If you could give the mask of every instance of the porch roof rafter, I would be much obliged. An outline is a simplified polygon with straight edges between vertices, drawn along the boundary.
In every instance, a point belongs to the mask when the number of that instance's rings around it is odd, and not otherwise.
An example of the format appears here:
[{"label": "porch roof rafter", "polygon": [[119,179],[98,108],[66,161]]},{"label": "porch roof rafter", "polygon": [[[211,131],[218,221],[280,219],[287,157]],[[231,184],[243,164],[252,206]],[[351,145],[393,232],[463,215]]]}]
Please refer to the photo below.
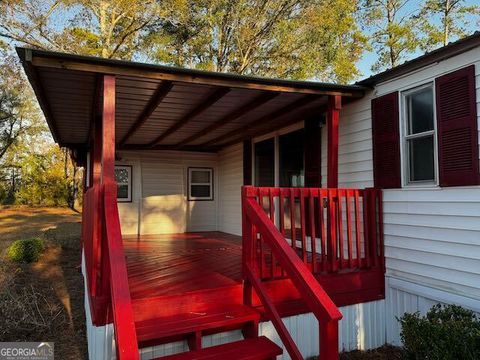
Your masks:
[{"label": "porch roof rafter", "polygon": [[152,147],[156,145],[180,128],[193,119],[204,112],[230,92],[230,88],[220,87],[211,92],[201,103],[184,116],[173,125],[152,141],[148,146]]},{"label": "porch roof rafter", "polygon": [[98,106],[103,100],[98,88],[98,78],[106,74],[116,76],[116,150],[155,150],[159,149],[215,152],[226,146],[262,132],[274,130],[286,125],[304,120],[306,116],[319,116],[326,110],[328,96],[341,96],[344,104],[362,97],[367,88],[356,85],[341,85],[308,81],[295,81],[219,73],[74,55],[23,48],[16,48],[19,56],[35,91],[54,137],[59,144],[84,153],[89,149],[91,142],[92,126]]},{"label": "porch roof rafter", "polygon": [[297,100],[259,119],[256,119],[242,126],[241,128],[233,130],[221,136],[201,145],[209,147],[208,146],[217,144],[222,142],[222,140],[228,139],[235,135],[240,134],[231,141],[227,144],[231,144],[243,141],[251,129],[253,124],[257,122],[261,123],[265,125],[281,116],[287,115],[287,114],[312,102],[318,99],[318,97],[314,95],[309,94],[304,96]]},{"label": "porch roof rafter", "polygon": [[235,120],[241,117],[247,113],[255,109],[271,100],[279,95],[279,93],[271,92],[263,93],[258,96],[248,103],[233,111],[226,116],[218,120],[209,126],[203,129],[189,137],[184,140],[177,145],[177,148],[182,148],[187,144],[219,128],[227,123]]},{"label": "porch roof rafter", "polygon": [[158,86],[155,92],[152,96],[139,117],[129,130],[120,141],[119,144],[120,147],[124,145],[133,134],[144,124],[159,105],[172,88],[174,84],[170,81],[164,81]]}]

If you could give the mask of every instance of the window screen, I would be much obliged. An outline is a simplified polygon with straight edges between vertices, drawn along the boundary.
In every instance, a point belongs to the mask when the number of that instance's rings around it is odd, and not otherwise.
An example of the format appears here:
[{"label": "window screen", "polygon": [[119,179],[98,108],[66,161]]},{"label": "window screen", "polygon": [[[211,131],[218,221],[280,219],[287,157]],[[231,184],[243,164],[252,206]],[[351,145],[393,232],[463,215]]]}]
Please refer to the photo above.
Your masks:
[{"label": "window screen", "polygon": [[435,181],[435,138],[434,115],[433,87],[430,85],[404,93],[405,119],[405,153],[407,180],[408,183],[422,182],[431,182]]},{"label": "window screen", "polygon": [[115,166],[115,180],[117,184],[117,200],[120,202],[128,202],[132,200],[131,195],[132,190],[131,187],[132,180],[131,172],[132,166]]},{"label": "window screen", "polygon": [[188,168],[188,200],[213,200],[213,169],[209,168]]}]

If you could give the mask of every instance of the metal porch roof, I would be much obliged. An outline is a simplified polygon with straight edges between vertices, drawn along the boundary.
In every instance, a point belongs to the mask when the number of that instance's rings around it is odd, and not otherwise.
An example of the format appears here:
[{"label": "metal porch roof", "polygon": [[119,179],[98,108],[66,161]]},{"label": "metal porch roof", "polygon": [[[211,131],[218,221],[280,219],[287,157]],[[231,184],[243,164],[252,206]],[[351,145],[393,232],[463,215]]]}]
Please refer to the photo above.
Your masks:
[{"label": "metal porch roof", "polygon": [[344,103],[363,96],[365,88],[358,85],[338,85],[326,83],[272,79],[203,71],[50,52],[18,47],[17,52],[38,99],[55,140],[61,145],[76,149],[88,148],[91,132],[91,125],[96,106],[101,99],[100,78],[102,74],[116,74],[116,140],[118,149],[165,149],[215,151],[226,146],[320,114],[325,111],[328,95],[341,95]]}]

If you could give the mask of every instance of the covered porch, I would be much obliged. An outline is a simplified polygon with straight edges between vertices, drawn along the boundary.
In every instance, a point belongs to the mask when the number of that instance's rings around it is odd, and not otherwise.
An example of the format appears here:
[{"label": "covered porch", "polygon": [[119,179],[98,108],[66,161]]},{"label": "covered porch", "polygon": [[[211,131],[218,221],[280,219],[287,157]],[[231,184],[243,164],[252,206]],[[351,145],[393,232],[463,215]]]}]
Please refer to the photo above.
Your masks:
[{"label": "covered porch", "polygon": [[[280,322],[282,317],[313,311],[321,326],[320,350],[325,359],[334,359],[337,354],[339,307],[384,298],[384,269],[383,258],[381,192],[374,189],[338,189],[339,127],[341,106],[362,97],[365,91],[362,87],[257,78],[77,56],[26,49],[17,49],[56,141],[72,150],[76,161],[86,169],[83,211],[83,243],[88,299],[94,325],[102,326],[113,322],[118,355],[138,353],[138,347],[185,338],[191,350],[199,351],[203,334],[242,326],[245,338],[258,336],[258,319],[272,321],[292,358],[302,356]],[[277,140],[267,166],[256,152],[255,143],[269,134],[289,131],[303,129],[301,161],[295,168],[296,187],[279,183],[281,168]],[[327,175],[322,181],[322,129],[327,132],[326,157]],[[191,169],[204,169],[201,179],[194,182]],[[186,326],[182,329],[173,326],[179,318]],[[233,311],[239,322],[234,324],[229,317]],[[227,309],[220,322],[218,310]],[[204,314],[213,316],[206,325]],[[116,167],[125,170],[119,178]]]}]

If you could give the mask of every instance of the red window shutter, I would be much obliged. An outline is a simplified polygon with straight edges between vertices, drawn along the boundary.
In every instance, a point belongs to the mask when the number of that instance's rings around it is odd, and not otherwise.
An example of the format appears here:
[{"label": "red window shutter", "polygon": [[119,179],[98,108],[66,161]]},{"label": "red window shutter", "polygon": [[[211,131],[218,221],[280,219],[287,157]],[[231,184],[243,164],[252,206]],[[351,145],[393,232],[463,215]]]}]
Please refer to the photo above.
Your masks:
[{"label": "red window shutter", "polygon": [[435,79],[438,137],[438,149],[440,186],[455,186],[478,185],[480,180],[479,173],[478,136],[476,107],[475,84],[475,69],[473,65]]},{"label": "red window shutter", "polygon": [[394,92],[374,99],[372,101],[372,118],[373,140],[373,153],[374,179],[375,187],[380,188],[401,188],[401,182],[400,148],[399,115],[398,92]]}]

